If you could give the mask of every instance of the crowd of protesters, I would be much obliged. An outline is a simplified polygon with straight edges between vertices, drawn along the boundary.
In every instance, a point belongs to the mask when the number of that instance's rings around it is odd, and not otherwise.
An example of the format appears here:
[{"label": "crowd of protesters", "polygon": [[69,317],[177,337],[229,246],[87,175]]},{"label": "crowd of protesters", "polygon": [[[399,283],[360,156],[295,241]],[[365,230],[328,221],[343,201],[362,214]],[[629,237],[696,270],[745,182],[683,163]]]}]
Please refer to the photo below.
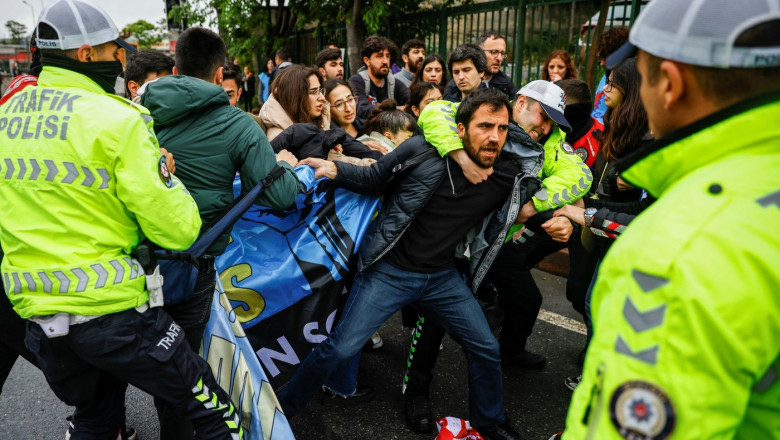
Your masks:
[{"label": "crowd of protesters", "polygon": [[[191,28],[180,34],[174,59],[155,51],[138,51],[121,39],[109,16],[86,0],[58,0],[42,11],[30,44],[35,58],[29,74],[16,76],[0,100],[0,148],[7,171],[0,185],[3,296],[0,300],[0,389],[19,355],[41,369],[57,397],[75,408],[65,438],[137,438],[125,422],[124,395],[129,383],[154,396],[163,439],[234,439],[243,436],[235,408],[198,352],[215,285],[214,259],[229,245],[229,233],[218,235],[197,262],[196,278],[182,301],[163,301],[159,272],[138,265],[135,249],[144,238],[166,249],[186,250],[233,201],[233,179],[238,175],[244,193],[269,176],[274,183],[255,202],[278,209],[290,208],[300,190],[294,167],[307,166],[349,191],[385,197],[359,248],[347,303],[327,339],[303,360],[290,381],[276,393],[287,418],[300,414],[313,396],[326,405],[362,405],[376,394],[370,383],[356,381],[361,351],[382,347],[380,326],[398,310],[412,330],[409,354],[397,363],[403,369],[404,417],[413,432],[433,432],[437,418],[428,388],[444,334],[461,344],[468,363],[470,424],[484,440],[525,438],[505,414],[502,367],[543,370],[547,358],[526,349],[543,300],[530,271],[548,254],[567,248],[570,262],[565,295],[587,326],[588,336],[579,358],[583,374],[559,379],[574,392],[562,439],[780,438],[780,236],[773,230],[780,222],[780,132],[780,1],[736,2],[655,0],[642,11],[632,29],[617,27],[604,31],[597,54],[606,72],[596,91],[580,79],[568,52],[554,49],[544,63],[541,78],[517,85],[504,71],[509,36],[490,31],[446,54],[427,53],[424,42],[411,38],[399,48],[385,36],[368,36],[361,48],[362,67],[347,79],[341,49],[329,46],[317,54],[314,66],[295,64],[283,49],[262,62],[259,73],[230,61],[223,39],[206,28]],[[498,307],[504,315],[496,338],[484,314]]]}]

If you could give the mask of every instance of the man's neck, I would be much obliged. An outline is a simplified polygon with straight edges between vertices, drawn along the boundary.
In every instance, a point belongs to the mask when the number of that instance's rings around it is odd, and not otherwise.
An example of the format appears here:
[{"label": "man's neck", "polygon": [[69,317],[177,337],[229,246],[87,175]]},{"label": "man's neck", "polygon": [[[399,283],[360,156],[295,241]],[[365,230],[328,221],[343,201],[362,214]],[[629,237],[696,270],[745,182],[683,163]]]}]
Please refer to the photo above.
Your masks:
[{"label": "man's neck", "polygon": [[485,75],[484,73],[483,81],[489,81],[494,75],[489,73],[486,69]]}]

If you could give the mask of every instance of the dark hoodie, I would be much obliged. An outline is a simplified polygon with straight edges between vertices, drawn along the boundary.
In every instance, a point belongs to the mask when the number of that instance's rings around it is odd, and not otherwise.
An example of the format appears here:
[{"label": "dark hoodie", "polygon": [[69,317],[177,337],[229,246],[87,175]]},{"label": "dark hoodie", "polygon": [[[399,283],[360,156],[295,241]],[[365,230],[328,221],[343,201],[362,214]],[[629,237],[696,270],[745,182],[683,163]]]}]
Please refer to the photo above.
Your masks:
[{"label": "dark hoodie", "polygon": [[[246,113],[230,105],[227,95],[220,86],[192,77],[177,75],[170,75],[149,83],[141,99],[141,103],[150,110],[154,123],[154,128],[161,147],[172,153],[176,162],[176,175],[190,192],[198,206],[204,227],[233,201],[233,183],[236,172],[240,173],[242,191],[247,192],[269,173],[277,162],[268,140],[256,122]],[[292,169],[286,162],[279,162],[287,171],[258,197],[257,204],[282,210],[292,205],[298,193],[299,184]],[[210,247],[208,254],[220,255],[228,244],[229,230]]]}]

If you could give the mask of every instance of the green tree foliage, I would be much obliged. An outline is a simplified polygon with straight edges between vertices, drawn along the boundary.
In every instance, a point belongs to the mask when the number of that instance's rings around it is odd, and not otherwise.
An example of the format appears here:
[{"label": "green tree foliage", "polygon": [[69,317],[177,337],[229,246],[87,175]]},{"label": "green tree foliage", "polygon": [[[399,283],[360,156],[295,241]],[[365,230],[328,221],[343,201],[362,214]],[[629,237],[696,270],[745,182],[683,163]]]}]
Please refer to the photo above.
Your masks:
[{"label": "green tree foliage", "polygon": [[[441,8],[470,1],[446,0],[437,0],[421,3],[417,0],[397,0],[390,2],[383,0],[322,0],[316,1],[296,0],[195,0],[173,8],[170,14],[177,22],[186,17],[190,25],[205,25],[216,26],[227,45],[230,54],[239,58],[240,62],[247,63],[252,60],[257,70],[256,54],[271,55],[275,50],[284,47],[288,37],[297,30],[313,26],[319,31],[326,28],[346,26],[350,58],[355,59],[364,38],[371,34],[386,34],[390,22],[396,29],[402,16],[424,9]],[[412,29],[409,38],[416,36]]]},{"label": "green tree foliage", "polygon": [[24,38],[27,33],[27,29],[26,25],[13,20],[9,20],[4,24],[10,36],[12,42],[21,44],[23,42]]},{"label": "green tree foliage", "polygon": [[127,38],[134,36],[138,41],[139,48],[150,48],[153,44],[161,42],[165,33],[164,26],[164,19],[156,24],[152,24],[142,19],[127,25],[122,31],[122,37]]}]

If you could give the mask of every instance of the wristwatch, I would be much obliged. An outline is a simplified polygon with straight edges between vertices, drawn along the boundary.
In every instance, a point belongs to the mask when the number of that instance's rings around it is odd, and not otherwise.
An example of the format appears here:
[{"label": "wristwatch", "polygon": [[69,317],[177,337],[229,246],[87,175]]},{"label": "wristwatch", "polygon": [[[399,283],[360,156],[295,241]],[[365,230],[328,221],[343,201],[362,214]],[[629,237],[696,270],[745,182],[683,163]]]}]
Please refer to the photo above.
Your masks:
[{"label": "wristwatch", "polygon": [[586,227],[591,227],[594,215],[598,212],[597,208],[593,207],[589,207],[584,210],[584,223]]}]

